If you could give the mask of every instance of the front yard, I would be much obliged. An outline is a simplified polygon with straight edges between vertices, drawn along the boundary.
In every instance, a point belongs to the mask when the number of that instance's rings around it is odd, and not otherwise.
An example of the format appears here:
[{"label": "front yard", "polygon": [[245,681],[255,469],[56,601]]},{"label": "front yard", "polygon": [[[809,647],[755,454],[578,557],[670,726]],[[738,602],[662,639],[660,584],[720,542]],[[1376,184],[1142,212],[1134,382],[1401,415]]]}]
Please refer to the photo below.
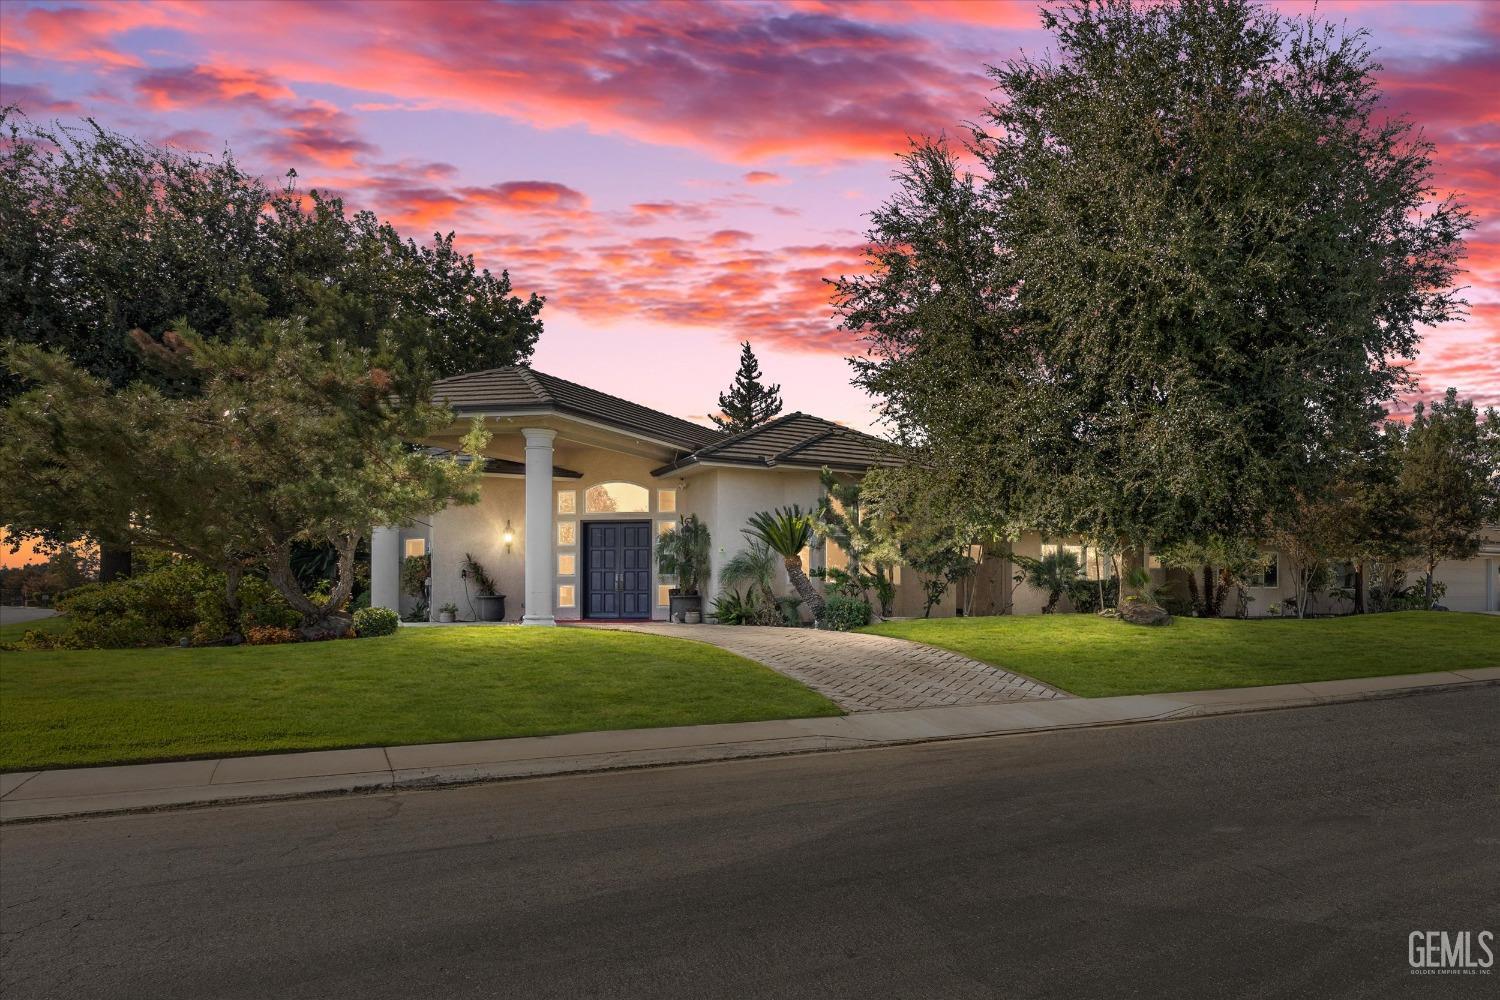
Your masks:
[{"label": "front yard", "polygon": [[1029,676],[1080,696],[1091,697],[1211,689],[1500,666],[1500,616],[1415,611],[1325,619],[1226,620],[1178,618],[1166,627],[1135,626],[1091,615],[1007,616],[886,622],[863,630],[946,648]]},{"label": "front yard", "polygon": [[0,652],[0,771],[267,752],[473,740],[590,731],[837,715],[840,710],[822,696],[767,668],[708,645],[647,635],[568,628],[495,628],[402,629],[392,637],[289,645],[229,648]]}]

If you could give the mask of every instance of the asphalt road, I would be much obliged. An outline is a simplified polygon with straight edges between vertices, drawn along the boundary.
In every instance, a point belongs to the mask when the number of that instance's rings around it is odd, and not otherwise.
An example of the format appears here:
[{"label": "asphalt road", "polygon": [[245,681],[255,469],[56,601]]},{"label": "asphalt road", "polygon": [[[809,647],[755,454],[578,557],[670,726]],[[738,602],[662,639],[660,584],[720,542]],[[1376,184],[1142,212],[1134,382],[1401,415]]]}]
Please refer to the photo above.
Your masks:
[{"label": "asphalt road", "polygon": [[1500,687],[1454,693],[1176,723],[450,789],[10,827],[0,833],[0,994],[25,998],[725,997],[1341,997],[1500,996],[1500,968],[1485,976],[1415,976],[1407,965],[1410,930],[1500,930]]}]

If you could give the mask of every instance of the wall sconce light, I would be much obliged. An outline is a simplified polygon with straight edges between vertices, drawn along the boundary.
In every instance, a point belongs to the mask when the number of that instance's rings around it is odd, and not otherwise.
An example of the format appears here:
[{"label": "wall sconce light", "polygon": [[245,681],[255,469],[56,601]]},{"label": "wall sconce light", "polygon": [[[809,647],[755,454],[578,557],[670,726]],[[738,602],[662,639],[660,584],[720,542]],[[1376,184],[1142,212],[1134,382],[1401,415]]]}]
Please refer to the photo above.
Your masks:
[{"label": "wall sconce light", "polygon": [[511,554],[515,538],[510,519],[507,519],[502,536],[506,552]]}]

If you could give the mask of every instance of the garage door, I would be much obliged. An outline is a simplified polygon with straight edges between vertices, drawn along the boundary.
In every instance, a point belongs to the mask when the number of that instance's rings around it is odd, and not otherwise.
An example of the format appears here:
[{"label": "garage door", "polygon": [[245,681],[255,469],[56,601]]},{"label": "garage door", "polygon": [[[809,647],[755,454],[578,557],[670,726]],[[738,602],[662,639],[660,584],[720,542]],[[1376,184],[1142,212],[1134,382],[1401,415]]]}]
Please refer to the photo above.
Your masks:
[{"label": "garage door", "polygon": [[1474,559],[1439,563],[1434,574],[1436,579],[1446,584],[1447,590],[1441,602],[1453,611],[1476,611],[1495,610],[1491,603],[1496,592],[1500,592],[1500,586],[1490,587],[1489,576],[1495,573],[1498,560],[1487,557],[1479,557]]}]

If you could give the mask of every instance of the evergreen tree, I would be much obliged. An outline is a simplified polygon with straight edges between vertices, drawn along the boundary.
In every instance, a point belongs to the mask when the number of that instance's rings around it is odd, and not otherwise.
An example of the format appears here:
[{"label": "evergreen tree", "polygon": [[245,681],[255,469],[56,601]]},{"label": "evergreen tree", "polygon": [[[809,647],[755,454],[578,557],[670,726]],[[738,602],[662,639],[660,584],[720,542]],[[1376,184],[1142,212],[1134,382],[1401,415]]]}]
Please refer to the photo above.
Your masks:
[{"label": "evergreen tree", "polygon": [[776,417],[783,408],[779,383],[767,387],[761,381],[762,375],[758,361],[748,341],[743,343],[739,367],[729,391],[718,394],[718,407],[723,415],[710,415],[710,419],[722,430],[731,434],[747,431]]}]

